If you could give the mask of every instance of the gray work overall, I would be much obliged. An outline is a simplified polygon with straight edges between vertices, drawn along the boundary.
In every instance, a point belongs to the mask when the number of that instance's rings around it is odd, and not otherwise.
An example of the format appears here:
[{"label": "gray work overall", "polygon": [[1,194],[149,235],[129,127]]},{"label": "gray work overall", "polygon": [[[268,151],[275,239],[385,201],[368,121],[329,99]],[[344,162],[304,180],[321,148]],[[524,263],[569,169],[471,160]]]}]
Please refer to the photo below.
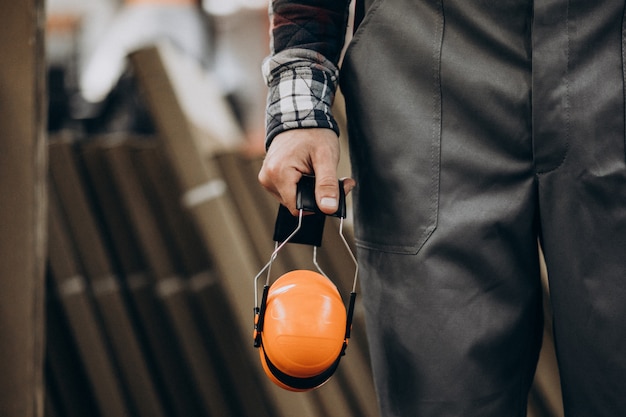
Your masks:
[{"label": "gray work overall", "polygon": [[556,344],[567,417],[617,417],[626,415],[626,176],[624,136],[624,77],[625,65],[624,0],[370,0],[344,60],[340,79],[348,110],[351,158],[358,185],[354,195],[358,258],[362,266],[361,285],[375,379],[383,416],[524,417],[542,334],[542,306],[537,241],[543,245],[550,279]]}]

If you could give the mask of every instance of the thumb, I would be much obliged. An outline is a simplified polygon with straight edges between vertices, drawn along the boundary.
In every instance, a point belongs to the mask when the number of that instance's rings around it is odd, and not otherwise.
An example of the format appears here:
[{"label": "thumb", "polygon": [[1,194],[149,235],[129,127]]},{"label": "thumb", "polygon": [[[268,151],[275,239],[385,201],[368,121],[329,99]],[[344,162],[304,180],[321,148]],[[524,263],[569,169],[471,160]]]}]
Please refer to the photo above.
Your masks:
[{"label": "thumb", "polygon": [[321,211],[327,214],[333,214],[338,210],[339,192],[339,183],[337,177],[336,170],[330,169],[326,172],[320,173],[316,172],[315,190],[316,202]]}]

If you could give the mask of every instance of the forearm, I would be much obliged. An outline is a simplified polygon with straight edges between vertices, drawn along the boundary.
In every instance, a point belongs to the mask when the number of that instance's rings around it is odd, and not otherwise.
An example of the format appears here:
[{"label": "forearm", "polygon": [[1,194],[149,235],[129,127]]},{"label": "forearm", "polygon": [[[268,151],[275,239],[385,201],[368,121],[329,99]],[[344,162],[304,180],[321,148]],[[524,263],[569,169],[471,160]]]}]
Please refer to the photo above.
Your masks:
[{"label": "forearm", "polygon": [[285,130],[302,127],[322,127],[331,129],[338,133],[338,127],[332,115],[331,108],[338,81],[338,63],[344,43],[348,14],[349,0],[303,0],[297,1],[273,0],[270,9],[271,31],[271,54],[263,65],[263,72],[269,89],[267,113],[267,147],[277,134]]},{"label": "forearm", "polygon": [[339,59],[345,36],[348,14],[349,0],[272,0],[270,7],[272,53],[277,53],[290,48],[302,48],[317,52],[336,64]]}]

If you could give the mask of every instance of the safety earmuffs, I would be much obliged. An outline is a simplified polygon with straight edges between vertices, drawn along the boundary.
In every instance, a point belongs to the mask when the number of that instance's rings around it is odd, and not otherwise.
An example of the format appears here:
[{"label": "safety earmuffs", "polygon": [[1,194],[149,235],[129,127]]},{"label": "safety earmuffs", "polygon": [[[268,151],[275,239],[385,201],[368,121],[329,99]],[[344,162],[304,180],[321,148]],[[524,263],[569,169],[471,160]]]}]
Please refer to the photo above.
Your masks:
[{"label": "safety earmuffs", "polygon": [[[270,285],[268,275],[259,305],[258,300],[258,279],[264,271],[269,269],[278,252],[288,242],[314,245],[314,265],[318,265],[316,259],[316,248],[321,245],[321,236],[325,216],[317,208],[314,197],[314,177],[305,176],[298,185],[297,209],[301,212],[296,219],[284,206],[280,207],[275,229],[274,240],[278,244],[268,263],[255,278],[255,299],[254,346],[259,348],[260,360],[265,373],[276,385],[287,390],[300,392],[314,389],[328,381],[338,367],[341,358],[345,353],[350,335],[352,319],[356,297],[356,280],[358,273],[358,265],[342,233],[345,214],[345,197],[341,183],[340,209],[334,216],[341,219],[340,234],[356,266],[353,286],[347,309],[337,288],[318,266],[319,272],[307,270],[294,270],[283,275]],[[303,216],[303,211],[311,211],[311,215]]]}]

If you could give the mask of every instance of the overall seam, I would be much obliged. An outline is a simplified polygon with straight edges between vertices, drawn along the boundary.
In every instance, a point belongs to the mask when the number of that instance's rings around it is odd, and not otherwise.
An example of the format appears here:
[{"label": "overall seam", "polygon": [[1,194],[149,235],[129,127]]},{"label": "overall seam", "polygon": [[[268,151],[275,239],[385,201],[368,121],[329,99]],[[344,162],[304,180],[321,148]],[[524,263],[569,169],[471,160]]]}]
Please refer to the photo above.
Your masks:
[{"label": "overall seam", "polygon": [[570,1],[568,0],[566,4],[566,17],[565,21],[566,39],[566,62],[565,87],[565,148],[561,159],[557,165],[545,170],[538,170],[536,173],[537,176],[541,176],[557,170],[562,166],[563,166],[568,156],[570,148],[570,122],[571,118],[570,111],[570,35]]},{"label": "overall seam", "polygon": [[624,117],[624,142],[623,140],[624,148],[624,158],[626,163],[626,53],[625,49],[626,37],[626,1],[623,8],[622,19],[622,26],[621,30],[622,34],[621,45],[622,71],[623,93]]},{"label": "overall seam", "polygon": [[439,7],[441,19],[436,31],[440,34],[439,38],[435,38],[433,42],[434,61],[433,75],[437,84],[437,88],[433,94],[433,107],[438,115],[438,119],[432,125],[432,137],[438,144],[438,146],[432,146],[431,157],[431,170],[432,174],[431,181],[432,186],[431,195],[435,196],[431,204],[431,211],[433,215],[434,226],[430,228],[423,240],[423,245],[434,232],[437,227],[439,214],[441,162],[441,145],[442,123],[442,94],[441,71],[442,52],[445,33],[445,23],[444,0],[439,0]]}]

